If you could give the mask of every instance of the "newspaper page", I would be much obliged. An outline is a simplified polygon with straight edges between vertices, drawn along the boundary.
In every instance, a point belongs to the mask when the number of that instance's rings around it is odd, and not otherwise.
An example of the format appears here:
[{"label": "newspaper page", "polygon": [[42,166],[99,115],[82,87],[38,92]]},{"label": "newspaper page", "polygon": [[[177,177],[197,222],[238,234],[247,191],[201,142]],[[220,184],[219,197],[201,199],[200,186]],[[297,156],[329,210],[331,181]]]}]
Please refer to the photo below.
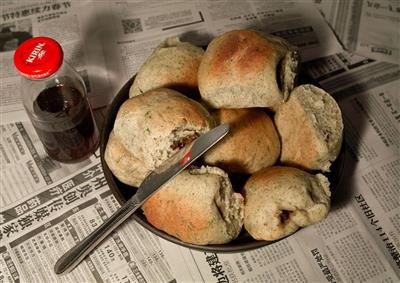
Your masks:
[{"label": "newspaper page", "polygon": [[24,41],[35,36],[48,36],[54,38],[62,45],[65,60],[75,67],[84,79],[91,105],[95,108],[107,105],[114,96],[108,90],[108,73],[105,67],[103,49],[99,40],[101,33],[97,28],[97,19],[92,1],[78,1],[58,0],[56,1],[5,1],[1,3],[0,28],[0,64],[1,68],[0,79],[0,113],[2,123],[24,120],[28,119],[23,109],[21,98],[21,77],[14,68],[13,57],[16,47]]},{"label": "newspaper page", "polygon": [[334,0],[314,0],[315,4],[319,8],[333,28],[343,44],[348,50],[373,59],[400,64],[400,2],[395,0],[350,0],[346,1]]},{"label": "newspaper page", "polygon": [[69,273],[61,275],[56,275],[53,270],[55,262],[69,249],[86,236],[111,215],[119,206],[108,187],[99,161],[82,168],[73,174],[50,185],[11,204],[0,209],[0,282],[175,282],[157,237],[146,230],[133,220],[129,220],[116,230],[106,239],[77,267]]},{"label": "newspaper page", "polygon": [[34,129],[33,125],[29,122],[12,122],[14,123],[0,124],[0,131],[1,135],[0,144],[0,164],[1,180],[0,186],[1,190],[0,199],[0,208],[10,204],[32,193],[45,186],[53,184],[54,182],[75,172],[80,168],[99,160],[99,150],[89,158],[79,163],[69,164],[61,163],[50,158],[46,152]]},{"label": "newspaper page", "polygon": [[299,48],[302,60],[306,61],[328,55],[342,49],[334,34],[318,11],[314,6],[303,1],[292,2],[248,1],[248,9],[245,3],[232,5],[227,5],[227,1],[209,1],[203,3],[205,17],[209,22],[210,29],[214,36],[234,29],[243,28],[251,28],[284,38]]},{"label": "newspaper page", "polygon": [[[399,282],[399,171],[399,130],[398,65],[387,63],[345,53],[326,23],[314,6],[306,3],[285,3],[257,1],[149,1],[145,2],[117,1],[19,1],[7,0],[1,2],[0,40],[1,136],[0,146],[1,162],[0,247],[0,282],[227,282],[305,281],[324,282],[370,281]],[[254,28],[283,37],[299,47],[304,61],[314,60],[304,64],[310,76],[339,100],[344,115],[347,155],[345,183],[341,185],[340,201],[335,202],[327,219],[319,224],[301,230],[294,235],[276,243],[257,250],[235,254],[217,254],[194,251],[167,242],[148,232],[133,221],[129,221],[117,230],[74,271],[68,275],[56,276],[52,269],[55,262],[61,255],[101,223],[119,206],[106,184],[97,153],[83,163],[71,165],[60,164],[47,157],[30,123],[26,121],[19,97],[19,77],[13,68],[12,57],[19,40],[39,35],[51,36],[61,42],[67,59],[82,75],[88,87],[92,105],[97,108],[107,104],[121,86],[131,77],[156,46],[167,36],[176,36],[200,46],[206,46],[213,37],[235,28]],[[95,112],[100,120],[104,117],[104,107]]]},{"label": "newspaper page", "polygon": [[196,45],[205,47],[214,37],[232,29],[252,28],[285,38],[294,45],[298,46],[305,61],[340,52],[342,48],[332,31],[319,12],[313,5],[306,3],[286,3],[258,1],[236,1],[232,2],[222,1],[152,1],[144,4],[127,1],[95,2],[97,13],[101,19],[101,27],[108,35],[102,42],[107,55],[105,59],[111,82],[115,92],[129,79],[136,73],[144,61],[161,41],[168,37],[179,36],[181,40],[190,42]]},{"label": "newspaper page", "polygon": [[333,94],[341,108],[345,125],[345,138],[346,158],[344,170],[339,189],[332,201],[332,207],[327,219],[315,225],[302,229],[293,235],[278,242],[263,248],[238,254],[218,254],[196,251],[174,245],[164,240],[162,246],[178,281],[209,282],[351,282],[398,282],[400,278],[400,201],[399,196],[400,190],[400,125],[400,102],[399,98],[400,78],[400,66],[346,53],[340,53],[304,63],[302,71],[307,73],[318,84]]}]

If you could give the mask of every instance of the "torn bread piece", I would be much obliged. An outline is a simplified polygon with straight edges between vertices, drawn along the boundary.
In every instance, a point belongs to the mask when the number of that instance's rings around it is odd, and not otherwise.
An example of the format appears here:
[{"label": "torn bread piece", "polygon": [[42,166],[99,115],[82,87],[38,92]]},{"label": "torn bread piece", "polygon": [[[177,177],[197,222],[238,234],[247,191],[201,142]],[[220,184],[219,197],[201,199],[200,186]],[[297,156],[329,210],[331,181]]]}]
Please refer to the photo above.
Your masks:
[{"label": "torn bread piece", "polygon": [[245,200],[245,210],[244,227],[254,239],[271,241],[280,239],[297,231],[300,227],[304,227],[318,222],[327,217],[330,207],[330,195],[329,182],[327,178],[321,174],[313,175],[296,168],[274,166],[262,170],[251,176],[244,186],[243,193]]},{"label": "torn bread piece", "polygon": [[157,228],[185,242],[200,245],[228,243],[239,235],[243,224],[243,197],[238,193],[234,192],[227,174],[222,170],[216,167],[207,167],[203,166],[200,168],[191,168],[184,171],[169,182],[165,186],[146,201],[142,208],[146,217],[147,221]]},{"label": "torn bread piece", "polygon": [[274,117],[276,127],[280,136],[282,149],[280,160],[282,164],[308,170],[321,170],[325,172],[329,171],[332,162],[337,158],[342,144],[343,134],[343,122],[340,108],[333,97],[323,90],[315,86],[306,84],[296,87],[291,93],[288,101],[280,106],[277,110]]}]

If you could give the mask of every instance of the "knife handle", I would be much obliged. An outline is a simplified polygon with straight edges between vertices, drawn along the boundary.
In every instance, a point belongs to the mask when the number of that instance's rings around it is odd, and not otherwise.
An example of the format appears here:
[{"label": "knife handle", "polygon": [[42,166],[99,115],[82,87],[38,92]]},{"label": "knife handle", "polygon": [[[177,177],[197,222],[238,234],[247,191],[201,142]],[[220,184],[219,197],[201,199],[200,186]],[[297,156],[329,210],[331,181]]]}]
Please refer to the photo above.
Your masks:
[{"label": "knife handle", "polygon": [[117,227],[136,211],[136,209],[140,207],[140,202],[134,197],[133,197],[121,207],[109,218],[103,223],[95,230],[72,248],[61,257],[56,263],[54,267],[54,270],[56,274],[66,273],[72,270],[102,241]]}]

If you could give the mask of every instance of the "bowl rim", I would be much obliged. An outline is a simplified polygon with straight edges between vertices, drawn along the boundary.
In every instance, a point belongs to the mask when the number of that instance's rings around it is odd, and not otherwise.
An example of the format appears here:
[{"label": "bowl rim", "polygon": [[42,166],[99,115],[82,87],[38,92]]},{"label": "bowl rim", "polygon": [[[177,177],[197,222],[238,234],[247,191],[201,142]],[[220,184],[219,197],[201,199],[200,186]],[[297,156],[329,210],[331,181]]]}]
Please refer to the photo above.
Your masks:
[{"label": "bowl rim", "polygon": [[[184,242],[158,229],[149,223],[140,209],[139,209],[132,216],[134,220],[147,230],[168,241],[184,247],[204,252],[223,253],[234,253],[247,251],[265,246],[282,240],[296,233],[298,230],[287,236],[274,241],[259,240],[253,239],[243,227],[238,237],[229,243],[223,244],[198,245]],[[112,193],[120,205],[122,205],[127,201],[127,197],[123,193],[119,187],[118,183],[125,187],[129,187],[132,188],[132,196],[137,188],[119,182],[109,168],[105,160],[104,155],[109,136],[114,124],[115,119],[118,111],[123,102],[129,98],[129,90],[136,76],[135,74],[131,79],[128,80],[118,92],[107,109],[105,119],[101,130],[100,141],[100,154],[101,162],[105,178]],[[334,162],[339,167],[334,172],[336,176],[334,186],[336,190],[339,185],[344,168],[344,137],[339,155]],[[252,241],[241,243],[240,239],[251,239]]]}]

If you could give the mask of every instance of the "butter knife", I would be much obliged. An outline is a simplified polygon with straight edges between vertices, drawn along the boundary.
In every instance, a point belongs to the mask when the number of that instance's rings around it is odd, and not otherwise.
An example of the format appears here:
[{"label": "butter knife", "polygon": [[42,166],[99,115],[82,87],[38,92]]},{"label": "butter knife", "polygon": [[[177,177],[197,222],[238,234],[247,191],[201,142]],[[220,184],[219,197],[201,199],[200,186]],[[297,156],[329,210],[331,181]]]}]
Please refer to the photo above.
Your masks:
[{"label": "butter knife", "polygon": [[133,196],[121,207],[94,231],[68,251],[55,263],[54,270],[56,274],[68,273],[76,267],[86,256],[116,228],[128,218],[152,195],[159,190],[162,186],[181,172],[225,136],[229,131],[229,124],[222,124],[197,138],[194,142],[183,148],[170,158],[164,162],[154,171],[146,177],[139,187],[135,195]]}]

